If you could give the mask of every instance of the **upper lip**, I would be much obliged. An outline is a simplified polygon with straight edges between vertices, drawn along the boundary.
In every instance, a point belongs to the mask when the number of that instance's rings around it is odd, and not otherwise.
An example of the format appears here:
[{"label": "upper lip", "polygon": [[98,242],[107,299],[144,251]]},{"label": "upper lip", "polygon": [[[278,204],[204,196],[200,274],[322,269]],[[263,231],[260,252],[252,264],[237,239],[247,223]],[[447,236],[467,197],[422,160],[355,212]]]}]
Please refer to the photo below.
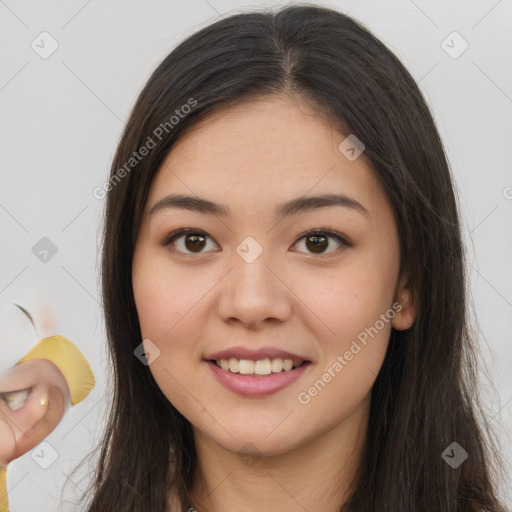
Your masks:
[{"label": "upper lip", "polygon": [[210,354],[204,358],[208,360],[215,360],[228,359],[232,357],[239,359],[256,360],[279,358],[286,359],[290,359],[296,362],[309,361],[308,358],[297,354],[274,347],[262,347],[257,349],[240,346],[235,346]]}]

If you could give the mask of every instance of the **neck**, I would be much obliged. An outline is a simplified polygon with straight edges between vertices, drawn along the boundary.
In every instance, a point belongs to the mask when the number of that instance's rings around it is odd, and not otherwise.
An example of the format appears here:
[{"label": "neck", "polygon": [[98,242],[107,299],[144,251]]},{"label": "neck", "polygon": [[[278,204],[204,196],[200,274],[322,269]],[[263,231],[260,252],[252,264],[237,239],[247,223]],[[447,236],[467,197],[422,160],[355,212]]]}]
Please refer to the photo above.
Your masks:
[{"label": "neck", "polygon": [[264,510],[270,512],[317,510],[325,512],[338,512],[346,502],[355,487],[368,425],[369,396],[347,420],[314,439],[282,454],[252,458],[243,457],[225,449],[195,428],[195,441],[198,458],[198,478],[191,492],[192,504],[198,512],[221,512],[229,509],[253,512]]}]

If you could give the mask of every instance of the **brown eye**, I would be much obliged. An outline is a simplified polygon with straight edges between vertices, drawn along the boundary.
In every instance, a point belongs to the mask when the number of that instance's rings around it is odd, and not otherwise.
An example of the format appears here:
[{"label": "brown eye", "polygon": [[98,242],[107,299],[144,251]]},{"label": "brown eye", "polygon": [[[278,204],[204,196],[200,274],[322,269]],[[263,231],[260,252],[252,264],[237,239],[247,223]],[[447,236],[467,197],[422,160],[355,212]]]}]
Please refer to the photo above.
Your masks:
[{"label": "brown eye", "polygon": [[317,229],[315,230],[311,230],[299,238],[299,241],[304,240],[304,244],[307,250],[308,251],[314,254],[326,254],[326,249],[330,249],[333,245],[328,239],[334,239],[338,245],[334,244],[334,248],[327,252],[327,254],[335,251],[345,246],[351,246],[344,237],[337,233],[329,230],[321,230]]},{"label": "brown eye", "polygon": [[205,244],[205,238],[201,235],[189,234],[184,236],[184,244],[187,249],[193,252],[200,251],[204,248]]},{"label": "brown eye", "polygon": [[[170,234],[160,245],[165,246],[173,246],[173,250],[185,254],[208,252],[203,250],[208,245],[207,241],[212,239],[207,234],[201,231],[190,228],[182,228]],[[340,234],[327,229],[315,229],[307,232],[299,239],[299,241],[304,239],[307,251],[311,253],[320,255],[332,252],[345,246],[347,247],[352,245]],[[338,246],[334,245],[333,249],[328,251],[333,245],[329,240],[335,240]]]},{"label": "brown eye", "polygon": [[329,244],[328,240],[326,236],[321,236],[311,235],[306,238],[306,247],[313,252],[316,253],[322,252],[328,248]]},{"label": "brown eye", "polygon": [[170,234],[160,245],[167,246],[172,245],[177,251],[185,254],[206,252],[202,250],[207,246],[207,240],[211,238],[202,231],[187,228],[182,228]]}]

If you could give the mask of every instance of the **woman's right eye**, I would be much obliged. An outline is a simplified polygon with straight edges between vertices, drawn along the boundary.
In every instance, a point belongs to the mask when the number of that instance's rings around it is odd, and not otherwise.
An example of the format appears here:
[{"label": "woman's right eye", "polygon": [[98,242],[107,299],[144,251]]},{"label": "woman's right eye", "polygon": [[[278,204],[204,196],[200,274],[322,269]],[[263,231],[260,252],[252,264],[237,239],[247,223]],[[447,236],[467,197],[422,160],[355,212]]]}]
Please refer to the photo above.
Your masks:
[{"label": "woman's right eye", "polygon": [[26,389],[17,391],[7,392],[0,393],[0,398],[3,399],[7,406],[13,411],[17,411],[23,407],[30,393],[31,388]]},{"label": "woman's right eye", "polygon": [[160,245],[167,247],[172,244],[174,249],[176,249],[180,252],[186,254],[198,254],[205,251],[201,250],[207,245],[205,241],[207,239],[211,239],[208,235],[200,230],[189,228],[182,228],[168,235]]}]

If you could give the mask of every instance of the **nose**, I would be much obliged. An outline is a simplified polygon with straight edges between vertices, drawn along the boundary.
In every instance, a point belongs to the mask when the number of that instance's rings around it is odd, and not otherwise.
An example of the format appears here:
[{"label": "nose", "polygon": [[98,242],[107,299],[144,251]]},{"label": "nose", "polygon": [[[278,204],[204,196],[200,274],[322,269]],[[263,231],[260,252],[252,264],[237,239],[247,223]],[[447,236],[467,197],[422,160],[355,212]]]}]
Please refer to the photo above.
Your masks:
[{"label": "nose", "polygon": [[264,250],[254,261],[244,259],[238,252],[233,252],[231,269],[222,281],[219,290],[221,295],[218,305],[218,314],[225,322],[232,323],[240,322],[247,328],[256,329],[261,325],[271,322],[275,323],[286,321],[291,315],[293,294],[286,284],[286,279],[280,265],[271,256],[269,251]]}]

